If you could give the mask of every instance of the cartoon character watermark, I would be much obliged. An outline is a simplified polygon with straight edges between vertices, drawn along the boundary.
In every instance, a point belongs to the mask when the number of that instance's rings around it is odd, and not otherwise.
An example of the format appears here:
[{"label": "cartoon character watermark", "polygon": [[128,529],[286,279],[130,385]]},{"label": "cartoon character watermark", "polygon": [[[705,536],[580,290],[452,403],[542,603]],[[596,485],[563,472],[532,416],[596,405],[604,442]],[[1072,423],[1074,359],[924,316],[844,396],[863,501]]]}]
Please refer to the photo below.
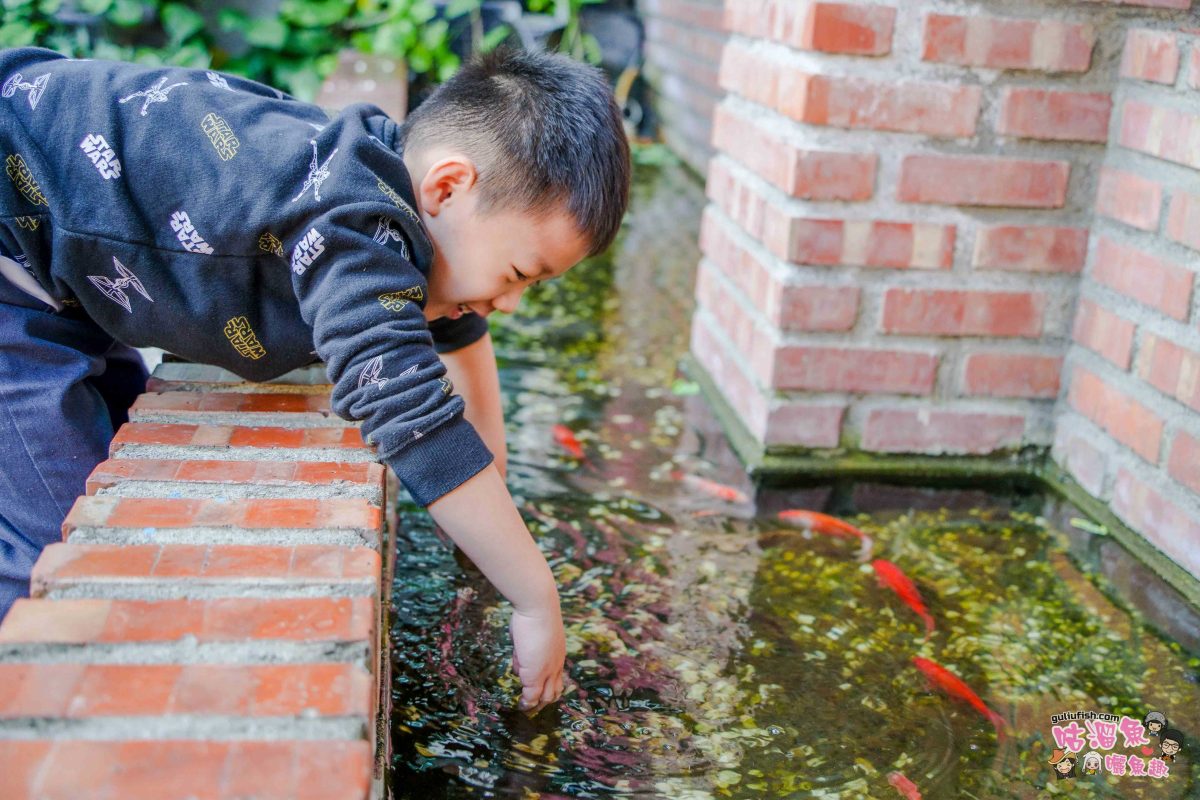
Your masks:
[{"label": "cartoon character watermark", "polygon": [[1072,779],[1076,777],[1075,770],[1077,759],[1077,754],[1059,749],[1055,749],[1049,763],[1052,767],[1057,780]]},{"label": "cartoon character watermark", "polygon": [[1184,736],[1179,730],[1169,728],[1162,731],[1160,738],[1161,757],[1163,761],[1173,763],[1182,748],[1184,741]]},{"label": "cartoon character watermark", "polygon": [[[1147,777],[1153,779],[1166,779],[1185,744],[1185,737],[1180,731],[1169,727],[1165,713],[1158,711],[1147,712],[1142,722],[1131,716],[1091,711],[1075,711],[1053,715],[1051,731],[1054,748],[1049,762],[1057,781],[1076,777],[1077,764],[1085,776],[1108,774],[1115,777]],[[1151,736],[1158,738],[1159,754],[1148,758],[1154,751]],[[1111,752],[1120,748],[1135,751],[1131,753]],[[1086,747],[1088,751],[1081,759],[1079,755]]]}]

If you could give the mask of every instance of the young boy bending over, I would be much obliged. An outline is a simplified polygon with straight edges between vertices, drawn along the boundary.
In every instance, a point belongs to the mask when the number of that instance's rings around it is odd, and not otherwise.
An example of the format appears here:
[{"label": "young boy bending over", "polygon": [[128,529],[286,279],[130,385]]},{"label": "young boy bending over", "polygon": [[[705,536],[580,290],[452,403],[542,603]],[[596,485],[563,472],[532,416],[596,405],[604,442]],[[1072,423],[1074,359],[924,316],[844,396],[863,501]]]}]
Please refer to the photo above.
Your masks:
[{"label": "young boy bending over", "polygon": [[134,347],[151,346],[261,382],[320,358],[327,367],[335,413],[355,421],[411,494],[514,606],[511,629],[524,709],[539,709],[562,694],[565,645],[556,585],[504,484],[505,446],[497,373],[485,317],[495,310],[512,313],[529,284],[556,276],[612,243],[627,204],[630,166],[620,115],[601,72],[557,55],[500,52],[467,64],[399,126],[373,105],[355,104],[333,117],[263,85],[216,72],[67,59],[46,49],[0,51],[0,153],[7,177],[0,180],[0,617],[28,590],[31,567],[44,546],[60,538],[60,524],[147,379]]}]

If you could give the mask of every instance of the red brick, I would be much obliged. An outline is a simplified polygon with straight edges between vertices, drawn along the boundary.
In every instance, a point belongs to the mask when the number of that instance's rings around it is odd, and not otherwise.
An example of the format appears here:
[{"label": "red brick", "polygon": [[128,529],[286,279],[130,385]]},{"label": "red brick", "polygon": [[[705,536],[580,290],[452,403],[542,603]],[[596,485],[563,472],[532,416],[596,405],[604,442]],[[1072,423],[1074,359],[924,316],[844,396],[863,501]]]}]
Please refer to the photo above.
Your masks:
[{"label": "red brick", "polygon": [[784,331],[847,331],[853,327],[857,318],[861,290],[855,286],[789,285],[782,287],[778,325]]},{"label": "red brick", "polygon": [[1136,325],[1090,300],[1083,298],[1080,302],[1074,323],[1073,334],[1074,341],[1095,352],[1123,370],[1127,370],[1130,366]]},{"label": "red brick", "polygon": [[[65,717],[77,686],[82,679],[88,666],[81,663],[41,664],[19,663],[0,663],[0,719],[27,717]],[[0,771],[7,779],[10,773],[6,771]],[[0,766],[5,762],[0,755]]]},{"label": "red brick", "polygon": [[1152,334],[1145,334],[1139,351],[1137,362],[1137,373],[1140,378],[1174,399],[1194,410],[1200,411],[1200,352],[1189,350],[1171,341]]},{"label": "red brick", "polygon": [[1192,272],[1180,266],[1101,236],[1097,246],[1092,271],[1093,279],[1139,302],[1152,307],[1178,320],[1186,321],[1190,312],[1192,288],[1194,277]]},{"label": "red brick", "polygon": [[1087,249],[1088,229],[1046,226],[995,226],[982,228],[977,235],[973,263],[976,268],[1018,271],[1074,274],[1082,270],[1086,259]]},{"label": "red brick", "polygon": [[877,349],[803,346],[784,346],[776,352],[772,388],[786,390],[906,394],[925,395],[932,393],[939,359],[933,353]]},{"label": "red brick", "polygon": [[1114,483],[1112,509],[1133,528],[1141,533],[1160,550],[1193,575],[1200,576],[1200,523],[1181,507],[1164,496],[1159,489],[1144,481],[1126,469],[1120,469]]},{"label": "red brick", "polygon": [[1065,161],[1039,161],[980,156],[950,156],[926,154],[910,154],[903,158],[897,197],[904,202],[1039,208],[1060,208],[1065,202],[1070,165]]},{"label": "red brick", "polygon": [[149,800],[153,798],[293,798],[297,800],[324,800],[328,798],[367,798],[373,769],[371,744],[364,740],[247,741],[169,740],[95,741],[60,738],[53,741],[11,741],[1,748],[0,766],[12,759],[18,768],[4,773],[14,791],[6,800],[58,800],[68,798],[121,798],[125,800]]},{"label": "red brick", "polygon": [[882,333],[945,336],[1036,337],[1042,333],[1045,298],[1041,293],[890,288],[885,292],[882,324],[880,329]]},{"label": "red brick", "polygon": [[[1196,250],[1200,251],[1200,195],[1190,194],[1179,190],[1174,195],[1171,200],[1166,229],[1167,236],[1179,243]],[[1200,53],[1200,44],[1195,51]]]},{"label": "red brick", "polygon": [[976,86],[903,80],[883,82],[851,77],[809,75],[806,80],[800,80],[801,93],[781,96],[776,106],[781,112],[808,124],[848,128],[920,133],[943,137],[968,137],[974,135],[981,103],[982,89]]},{"label": "red brick", "polygon": [[763,245],[767,251],[781,259],[788,259],[789,253],[792,219],[782,207],[782,200],[766,196],[734,174],[720,159],[713,159],[710,164],[706,190],[707,195],[744,231]]},{"label": "red brick", "polygon": [[1200,114],[1154,105],[1135,99],[1127,99],[1123,105],[1119,141],[1120,145],[1163,159],[1200,170]]},{"label": "red brick", "polygon": [[639,9],[648,16],[660,16],[696,27],[716,31],[724,30],[725,23],[723,7],[718,3],[696,2],[689,0],[644,0],[644,8]]},{"label": "red brick", "polygon": [[236,597],[199,600],[170,599],[154,601],[91,599],[46,600],[22,598],[13,605],[0,628],[0,643],[27,643],[90,644],[143,641],[175,641],[193,635],[199,643],[258,640],[323,641],[371,641],[376,613],[374,597],[274,598],[242,598]]},{"label": "red brick", "polygon": [[[800,37],[787,42],[803,49],[833,53],[870,56],[885,55],[890,52],[896,9],[891,7],[879,5],[864,5],[828,2],[815,2],[810,5]],[[777,7],[792,4],[795,0],[774,0]]]},{"label": "red brick", "polygon": [[700,235],[701,250],[730,282],[743,292],[754,307],[762,312],[770,323],[782,330],[811,331],[844,331],[853,328],[857,317],[860,289],[856,286],[833,286],[785,283],[777,271],[769,268],[734,237],[731,227],[710,206],[703,214]]},{"label": "red brick", "polygon": [[[767,403],[755,384],[744,373],[741,365],[747,360],[743,353],[729,353],[728,337],[724,333],[718,334],[712,330],[704,314],[699,309],[693,316],[690,339],[690,351],[696,355],[701,365],[710,375],[717,376],[717,384],[725,401],[744,423],[751,434],[761,441],[765,437],[768,415]],[[829,446],[814,443],[812,446]]]},{"label": "red brick", "polygon": [[[774,0],[745,0],[737,3],[724,3],[724,16],[723,25],[725,30],[751,37],[766,38],[771,35],[771,17],[770,12],[774,10]],[[647,10],[643,9],[643,14],[647,14]]]},{"label": "red brick", "polygon": [[769,410],[763,439],[766,446],[785,446],[815,448],[835,448],[839,442],[841,425],[847,408],[845,404],[818,403],[794,400],[783,400],[772,403]]},{"label": "red brick", "polygon": [[971,353],[966,358],[963,380],[963,394],[997,397],[1035,398],[1055,398],[1058,393],[1063,359],[1059,356],[1047,356],[1013,353]]},{"label": "red brick", "polygon": [[1096,209],[1099,214],[1117,220],[1133,227],[1152,232],[1157,230],[1161,214],[1163,192],[1160,184],[1137,174],[1105,166],[1101,171],[1097,195]]},{"label": "red brick", "polygon": [[960,454],[986,454],[1000,449],[1020,445],[1026,424],[1021,416],[925,409],[873,409],[868,414],[864,428],[862,443],[865,450],[881,452],[900,452]]},{"label": "red brick", "polygon": [[1001,96],[1001,111],[997,131],[1003,135],[1037,139],[1092,142],[1107,142],[1108,127],[1112,106],[1111,96],[1107,93],[1056,91],[1017,87],[1006,87]]},{"label": "red brick", "polygon": [[802,150],[769,133],[755,122],[721,104],[714,113],[713,144],[789,195],[810,200],[835,200],[852,201],[869,199],[873,194],[878,155]]},{"label": "red brick", "polygon": [[992,17],[975,14],[965,16],[931,13],[926,16],[923,59],[967,66],[1052,71],[1085,72],[1090,68],[1091,55],[1096,39],[1094,26],[1069,23],[1055,20],[1017,19]]},{"label": "red brick", "polygon": [[[0,686],[17,686],[16,704],[0,702],[0,717],[52,717],[79,718],[107,716],[227,715],[245,717],[370,715],[373,703],[371,674],[355,664],[337,663],[289,664],[140,664],[0,663]],[[54,679],[67,688],[51,688],[48,680]]]},{"label": "red brick", "polygon": [[1190,88],[1195,89],[1200,89],[1200,47],[1193,45],[1190,56],[1187,81]]},{"label": "red brick", "polygon": [[716,278],[707,264],[702,264],[696,275],[695,295],[698,306],[709,312],[732,347],[747,356],[745,363],[760,380],[768,382],[775,344],[759,325],[755,324],[755,312],[746,308],[742,302],[728,296],[720,280]]},{"label": "red brick", "polygon": [[784,283],[778,272],[767,267],[758,256],[746,249],[732,234],[732,226],[723,221],[710,206],[703,214],[700,236],[701,250],[730,282],[744,294],[753,306],[764,314],[769,322],[782,330],[828,331],[842,331],[851,329],[856,321],[860,289],[855,286],[832,286]]},{"label": "red brick", "polygon": [[855,55],[884,55],[890,52],[896,9],[887,6],[821,2],[798,2],[794,0],[740,0],[725,5],[725,25],[728,31],[752,37],[770,39],[781,42],[797,49]]},{"label": "red brick", "polygon": [[696,28],[678,21],[660,17],[644,19],[647,41],[652,42],[655,49],[668,49],[689,54],[695,58],[714,64],[718,63],[720,59],[725,37],[717,32]]},{"label": "red brick", "polygon": [[[300,589],[304,583],[313,581],[361,584],[368,592],[378,578],[381,566],[379,555],[371,548],[354,548],[313,545],[276,546],[213,545],[82,545],[55,543],[48,546],[33,567],[31,582],[32,596],[42,596],[68,586],[75,586],[171,580],[181,585],[199,580],[207,584],[218,578],[224,582],[249,581],[275,585],[293,583]],[[319,573],[312,573],[314,563],[322,565]]]},{"label": "red brick", "polygon": [[1083,488],[1096,497],[1102,496],[1107,467],[1107,456],[1083,436],[1067,431],[1066,426],[1060,421],[1056,428],[1055,450],[1063,466]]},{"label": "red brick", "polygon": [[265,427],[238,427],[215,425],[148,423],[127,423],[118,430],[110,447],[110,455],[117,456],[130,446],[162,445],[167,446],[189,446],[226,452],[229,447],[275,447],[340,449],[347,451],[347,457],[362,458],[355,452],[371,449],[363,442],[358,427],[293,429]]},{"label": "red brick", "polygon": [[1168,464],[1168,471],[1172,478],[1192,491],[1200,494],[1200,439],[1186,432],[1180,431],[1173,439]]},{"label": "red brick", "polygon": [[718,70],[718,86],[725,91],[739,95],[760,105],[774,108],[779,100],[781,79],[788,77],[776,59],[771,59],[754,50],[748,45],[737,40],[731,40],[725,45]]},{"label": "red brick", "polygon": [[85,496],[78,499],[64,522],[64,532],[68,534],[79,527],[105,527],[122,529],[208,527],[233,528],[342,528],[374,530],[382,526],[380,509],[361,499],[245,499],[236,501],[180,498],[102,497]]},{"label": "red brick", "polygon": [[949,225],[865,220],[857,221],[823,219],[793,218],[791,226],[789,260],[799,263],[818,265],[847,265],[886,268],[948,269],[952,266],[956,227]]},{"label": "red brick", "polygon": [[1121,77],[1174,85],[1179,70],[1180,52],[1177,37],[1173,32],[1142,29],[1132,29],[1127,31],[1120,70]]},{"label": "red brick", "polygon": [[1068,398],[1071,406],[1103,428],[1116,439],[1152,464],[1157,464],[1164,425],[1162,418],[1148,408],[1113,385],[1086,369],[1077,366],[1074,371]]}]

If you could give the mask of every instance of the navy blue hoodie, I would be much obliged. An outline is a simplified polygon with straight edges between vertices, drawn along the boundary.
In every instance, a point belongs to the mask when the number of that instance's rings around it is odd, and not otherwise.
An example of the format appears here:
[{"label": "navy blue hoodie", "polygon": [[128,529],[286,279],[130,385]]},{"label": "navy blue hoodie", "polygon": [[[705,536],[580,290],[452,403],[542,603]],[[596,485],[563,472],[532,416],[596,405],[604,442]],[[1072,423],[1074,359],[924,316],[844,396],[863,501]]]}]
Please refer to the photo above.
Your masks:
[{"label": "navy blue hoodie", "polygon": [[261,84],[217,72],[66,58],[47,49],[0,50],[0,154],[8,179],[0,178],[0,253],[20,263],[65,313],[87,315],[118,340],[133,346],[155,346],[193,361],[219,365],[249,380],[266,380],[320,358],[327,365],[335,413],[362,422],[362,432],[420,505],[428,505],[484,468],[493,457],[463,413],[464,401],[453,393],[438,354],[462,347],[487,332],[486,320],[476,315],[427,322],[423,313],[433,249],[416,211],[412,185],[398,148],[396,124],[374,105],[352,105],[334,117]]}]

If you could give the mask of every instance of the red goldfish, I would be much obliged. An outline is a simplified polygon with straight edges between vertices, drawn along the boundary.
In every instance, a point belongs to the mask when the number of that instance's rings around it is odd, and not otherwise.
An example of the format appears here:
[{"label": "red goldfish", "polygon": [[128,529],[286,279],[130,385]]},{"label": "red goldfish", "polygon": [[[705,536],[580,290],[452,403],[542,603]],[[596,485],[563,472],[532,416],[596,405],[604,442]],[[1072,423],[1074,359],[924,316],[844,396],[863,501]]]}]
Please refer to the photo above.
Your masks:
[{"label": "red goldfish", "polygon": [[934,687],[950,697],[961,700],[969,704],[989,721],[995,729],[999,738],[1003,741],[1006,722],[1002,716],[988,707],[960,678],[936,662],[920,657],[913,657],[912,662],[926,677]]},{"label": "red goldfish", "polygon": [[570,455],[574,458],[583,460],[585,457],[584,452],[581,444],[572,431],[566,425],[560,424],[554,424],[551,429],[554,440],[559,445]]},{"label": "red goldfish", "polygon": [[837,518],[822,513],[800,509],[788,509],[778,513],[778,518],[784,521],[799,525],[808,531],[818,534],[859,539],[861,543],[858,560],[865,563],[870,557],[873,547],[873,540],[857,527]]},{"label": "red goldfish", "polygon": [[907,605],[916,612],[925,623],[926,631],[926,640],[934,630],[935,626],[934,620],[928,612],[916,586],[903,570],[893,563],[883,559],[875,559],[871,564],[882,586],[889,588],[895,592],[903,601]]},{"label": "red goldfish", "polygon": [[728,502],[741,503],[749,502],[749,498],[741,491],[733,487],[719,483],[703,477],[687,474],[675,469],[670,474],[672,479],[683,482],[688,486]]},{"label": "red goldfish", "polygon": [[897,790],[900,795],[906,800],[922,800],[922,796],[917,786],[903,774],[897,771],[893,771],[888,774],[888,783]]}]

